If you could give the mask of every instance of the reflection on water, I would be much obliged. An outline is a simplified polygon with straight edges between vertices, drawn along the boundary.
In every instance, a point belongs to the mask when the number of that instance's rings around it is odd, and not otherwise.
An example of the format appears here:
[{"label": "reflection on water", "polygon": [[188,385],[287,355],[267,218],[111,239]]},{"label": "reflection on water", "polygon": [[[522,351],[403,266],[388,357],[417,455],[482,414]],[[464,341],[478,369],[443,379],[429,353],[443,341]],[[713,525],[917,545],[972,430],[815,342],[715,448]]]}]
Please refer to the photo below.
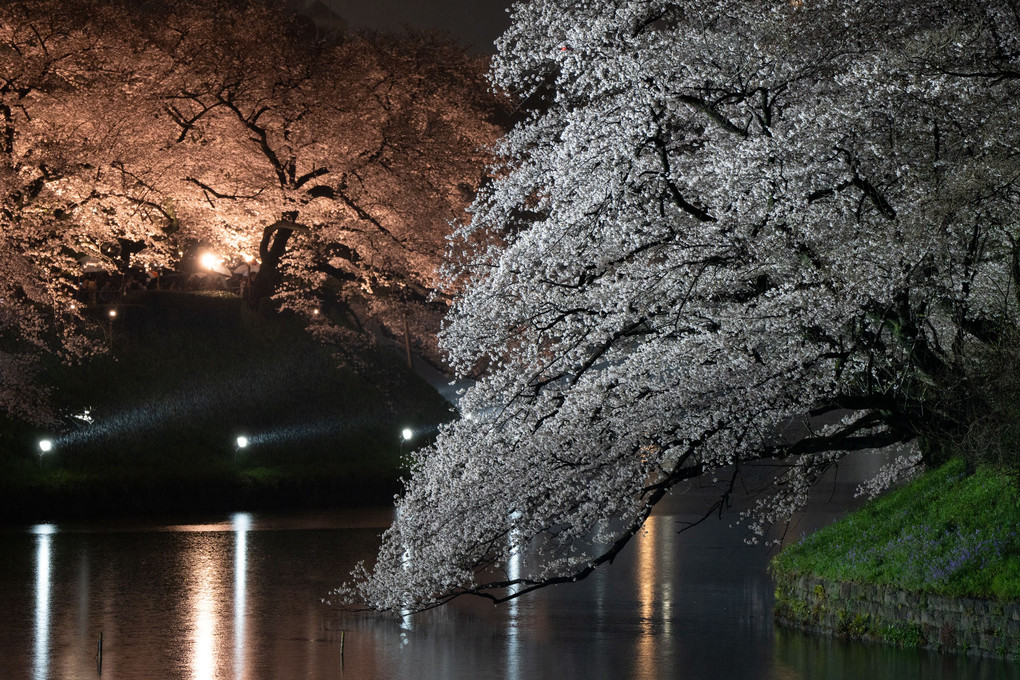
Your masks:
[{"label": "reflection on water", "polygon": [[[654,677],[654,664],[655,624],[658,623],[655,610],[659,601],[656,592],[659,576],[657,568],[659,547],[655,541],[660,533],[661,517],[651,517],[645,523],[644,534],[637,542],[636,566],[635,575],[638,594],[638,602],[641,630],[636,642],[635,657],[636,674],[640,677]],[[665,640],[669,635],[663,635]]]},{"label": "reflection on water", "polygon": [[238,513],[231,519],[235,536],[234,587],[234,677],[239,680],[245,678],[245,650],[247,646],[245,637],[246,623],[247,565],[247,534],[251,527],[252,519],[251,515],[247,513]]},{"label": "reflection on water", "polygon": [[[338,613],[319,602],[361,558],[371,560],[389,515],[385,511],[372,514],[324,514],[287,518],[239,514],[209,522],[174,525],[39,526],[26,530],[0,530],[0,674],[4,679],[263,680],[279,678],[384,680],[407,678],[606,679],[849,680],[853,678],[1020,678],[1017,665],[841,642],[774,629],[771,619],[772,587],[764,571],[767,552],[742,544],[742,535],[717,522],[680,535],[676,529],[692,516],[677,513],[653,515],[641,533],[609,568],[580,583],[541,590],[497,608],[478,599],[403,618]],[[517,552],[507,569],[511,579],[524,569],[524,554]],[[104,642],[103,667],[97,676],[96,651],[100,634]]]},{"label": "reflection on water", "polygon": [[197,554],[190,557],[192,569],[189,599],[191,606],[192,629],[189,642],[191,647],[190,656],[191,675],[194,680],[206,680],[216,676],[216,661],[215,656],[217,599],[216,584],[220,583],[222,577],[209,555]]},{"label": "reflection on water", "polygon": [[[513,599],[508,602],[506,628],[507,634],[505,676],[506,680],[519,680],[521,676],[520,659],[520,599]],[[508,581],[521,578],[524,548],[516,529],[511,531],[512,551],[507,570]],[[518,586],[511,586],[511,593],[520,591]]]},{"label": "reflection on water", "polygon": [[51,549],[52,535],[55,529],[52,525],[38,525],[31,530],[36,536],[35,624],[34,629],[35,640],[33,662],[33,679],[42,680],[48,677],[49,661],[50,611],[51,569]]}]

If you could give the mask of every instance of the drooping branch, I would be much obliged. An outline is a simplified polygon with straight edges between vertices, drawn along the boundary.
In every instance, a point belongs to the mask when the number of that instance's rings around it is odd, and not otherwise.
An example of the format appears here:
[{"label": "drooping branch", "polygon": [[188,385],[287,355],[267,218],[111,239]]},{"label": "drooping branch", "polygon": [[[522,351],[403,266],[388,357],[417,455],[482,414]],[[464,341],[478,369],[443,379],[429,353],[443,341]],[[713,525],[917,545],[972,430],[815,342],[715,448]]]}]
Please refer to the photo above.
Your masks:
[{"label": "drooping branch", "polygon": [[[655,505],[668,493],[670,486],[661,486],[653,489],[644,501],[644,506],[633,520],[614,540],[605,551],[589,560],[580,563],[572,571],[548,578],[534,579],[526,577],[487,582],[473,587],[455,589],[441,598],[421,609],[422,611],[443,605],[453,599],[466,595],[481,597],[496,604],[507,602],[537,590],[560,584],[575,582],[586,578],[602,565],[612,563],[635,535],[640,531]],[[703,474],[703,469],[699,466],[684,467],[675,478],[674,484],[687,479],[691,479]]]}]

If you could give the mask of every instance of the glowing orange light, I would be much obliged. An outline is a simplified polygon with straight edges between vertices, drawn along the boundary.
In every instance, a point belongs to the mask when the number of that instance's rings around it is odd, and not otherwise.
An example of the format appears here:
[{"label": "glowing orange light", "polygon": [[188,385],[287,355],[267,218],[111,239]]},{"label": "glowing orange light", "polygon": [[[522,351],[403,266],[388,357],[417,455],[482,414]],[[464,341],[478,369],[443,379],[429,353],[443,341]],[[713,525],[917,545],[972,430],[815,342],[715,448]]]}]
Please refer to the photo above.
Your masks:
[{"label": "glowing orange light", "polygon": [[212,252],[204,252],[200,257],[200,263],[203,268],[210,270],[215,269],[220,263],[220,258]]}]

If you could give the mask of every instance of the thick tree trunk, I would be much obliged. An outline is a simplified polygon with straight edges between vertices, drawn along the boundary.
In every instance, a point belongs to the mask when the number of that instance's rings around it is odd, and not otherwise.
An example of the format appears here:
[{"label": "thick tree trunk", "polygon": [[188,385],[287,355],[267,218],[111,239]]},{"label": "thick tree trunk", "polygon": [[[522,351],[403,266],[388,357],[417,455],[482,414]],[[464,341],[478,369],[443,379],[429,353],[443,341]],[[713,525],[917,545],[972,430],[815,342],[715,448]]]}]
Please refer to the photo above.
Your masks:
[{"label": "thick tree trunk", "polygon": [[249,307],[257,311],[264,309],[270,297],[274,294],[281,279],[280,263],[290,238],[295,231],[307,230],[306,228],[286,218],[292,216],[288,214],[284,219],[276,222],[265,229],[260,245],[259,252],[261,262],[259,270],[254,276],[247,290],[246,301]]}]

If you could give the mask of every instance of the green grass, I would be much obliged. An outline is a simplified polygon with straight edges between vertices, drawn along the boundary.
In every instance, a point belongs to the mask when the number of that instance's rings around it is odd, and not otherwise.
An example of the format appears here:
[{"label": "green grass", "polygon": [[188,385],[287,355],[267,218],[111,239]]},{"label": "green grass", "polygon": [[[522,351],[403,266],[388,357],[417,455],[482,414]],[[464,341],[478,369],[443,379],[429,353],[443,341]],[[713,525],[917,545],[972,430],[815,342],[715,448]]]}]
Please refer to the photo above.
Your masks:
[{"label": "green grass", "polygon": [[[76,368],[53,363],[43,378],[54,388],[55,403],[66,416],[61,432],[43,431],[20,423],[0,422],[0,519],[173,510],[344,505],[389,499],[398,488],[401,427],[428,428],[450,417],[450,408],[431,387],[406,370],[399,353],[366,346],[357,349],[357,371],[317,345],[293,319],[263,317],[246,310],[237,297],[153,291],[120,305],[113,326],[113,352]],[[55,451],[40,458],[36,444],[41,436],[54,436]],[[89,408],[95,422],[89,426],[70,416]],[[249,436],[251,445],[235,454],[234,443],[239,433]],[[90,310],[102,319],[105,308]]]},{"label": "green grass", "polygon": [[771,567],[775,574],[786,576],[811,575],[839,581],[887,585],[908,590],[946,595],[1010,599],[1020,599],[1020,497],[1015,476],[993,466],[981,466],[969,476],[963,460],[954,460],[841,520],[787,547],[773,559]]}]

